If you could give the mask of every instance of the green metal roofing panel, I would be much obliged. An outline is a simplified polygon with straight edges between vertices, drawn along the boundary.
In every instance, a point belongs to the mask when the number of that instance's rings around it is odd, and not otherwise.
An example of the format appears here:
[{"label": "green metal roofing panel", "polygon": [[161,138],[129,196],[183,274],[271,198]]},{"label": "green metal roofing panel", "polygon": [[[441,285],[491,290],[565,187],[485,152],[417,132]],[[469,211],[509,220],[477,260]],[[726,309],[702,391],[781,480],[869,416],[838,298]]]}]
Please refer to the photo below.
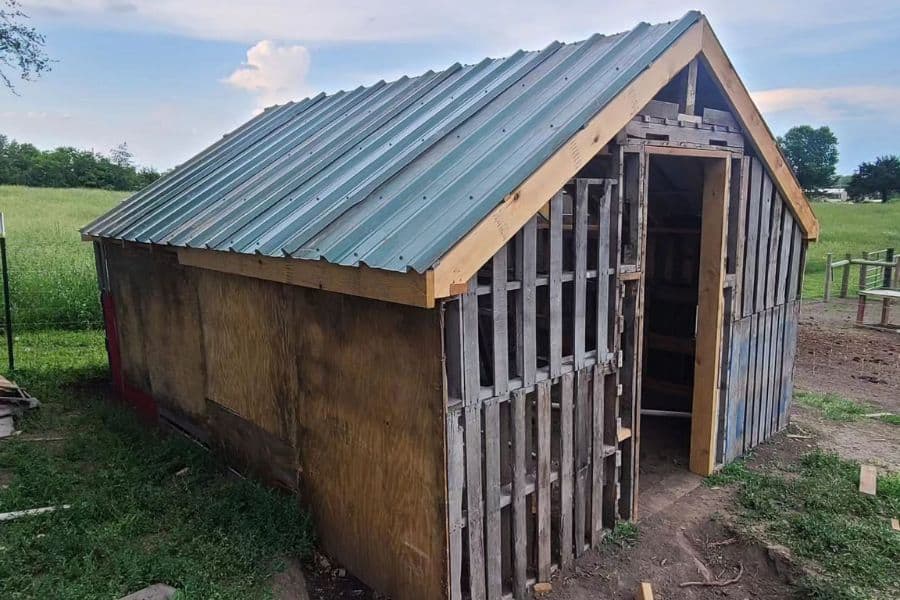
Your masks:
[{"label": "green metal roofing panel", "polygon": [[701,15],[692,11],[677,21],[656,25],[640,24],[629,32],[608,36],[597,35],[573,44],[554,43],[540,51],[519,51],[511,56],[448,69],[272,107],[84,228],[82,233],[96,237],[175,246],[328,261],[340,265],[423,272],[430,267],[633,80],[667,50]]}]

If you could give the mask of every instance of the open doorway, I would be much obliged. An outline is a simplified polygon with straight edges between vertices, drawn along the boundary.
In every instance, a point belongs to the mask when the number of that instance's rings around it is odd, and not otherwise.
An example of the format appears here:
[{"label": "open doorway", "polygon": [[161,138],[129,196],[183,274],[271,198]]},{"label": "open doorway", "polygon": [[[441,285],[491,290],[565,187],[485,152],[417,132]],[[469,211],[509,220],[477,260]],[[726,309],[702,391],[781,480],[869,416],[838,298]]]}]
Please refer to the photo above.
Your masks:
[{"label": "open doorway", "polygon": [[712,472],[718,395],[717,371],[719,367],[722,313],[722,250],[726,233],[724,217],[727,210],[728,159],[719,157],[717,152],[692,151],[693,155],[670,153],[650,153],[647,170],[646,259],[644,287],[644,320],[641,383],[641,440],[640,472],[642,496],[669,496],[692,479],[688,472],[704,474]]}]

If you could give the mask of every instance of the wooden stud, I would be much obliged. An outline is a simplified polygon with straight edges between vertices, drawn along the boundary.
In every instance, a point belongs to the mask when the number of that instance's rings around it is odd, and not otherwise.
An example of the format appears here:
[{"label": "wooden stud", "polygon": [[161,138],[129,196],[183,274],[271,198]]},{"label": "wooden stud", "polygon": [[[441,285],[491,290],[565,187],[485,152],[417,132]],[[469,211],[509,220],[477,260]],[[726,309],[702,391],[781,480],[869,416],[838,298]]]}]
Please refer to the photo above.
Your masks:
[{"label": "wooden stud", "polygon": [[550,493],[551,463],[551,403],[550,382],[546,380],[537,385],[537,490],[536,494],[537,506],[537,522],[538,574],[538,581],[549,581],[551,573],[551,497]]},{"label": "wooden stud", "polygon": [[494,398],[484,403],[484,430],[485,444],[484,449],[485,461],[485,540],[487,599],[499,599],[502,595],[502,567],[501,560],[503,549],[501,538],[501,509],[500,436],[500,398]]},{"label": "wooden stud", "polygon": [[519,389],[512,393],[512,404],[510,412],[512,420],[511,432],[512,476],[512,517],[511,524],[513,549],[512,554],[513,586],[514,597],[518,600],[526,598],[527,580],[527,526],[526,487],[527,466],[526,457],[526,407],[527,397],[524,389]]},{"label": "wooden stud", "polygon": [[551,378],[556,378],[560,374],[562,354],[562,251],[563,192],[559,191],[550,201],[550,240],[549,273],[550,346],[549,369]]},{"label": "wooden stud", "polygon": [[585,349],[586,275],[587,267],[587,227],[588,205],[588,181],[578,178],[576,182],[576,191],[574,217],[575,278],[574,291],[574,337],[573,341],[575,370],[584,367]]},{"label": "wooden stud", "polygon": [[574,374],[570,372],[562,376],[560,382],[560,433],[561,437],[560,470],[560,496],[561,500],[560,515],[560,561],[563,568],[571,566],[573,555],[573,486],[574,465],[573,444],[574,440],[573,423],[574,393]]},{"label": "wooden stud", "polygon": [[507,246],[503,246],[492,259],[492,278],[491,282],[492,308],[493,360],[494,394],[498,396],[507,392],[509,375],[508,362],[508,335],[507,328],[508,318],[507,295]]},{"label": "wooden stud", "polygon": [[596,364],[593,368],[592,420],[592,431],[593,435],[592,448],[591,525],[591,545],[595,548],[600,545],[603,535],[603,493],[604,471],[604,421],[605,393],[602,369]]},{"label": "wooden stud", "polygon": [[703,198],[700,267],[698,322],[695,361],[694,394],[692,406],[690,465],[693,472],[704,475],[710,474],[714,471],[717,434],[719,394],[718,378],[721,353],[722,323],[723,319],[724,241],[729,194],[730,160],[713,160],[706,163]]},{"label": "wooden stud", "polygon": [[462,600],[462,533],[463,529],[462,504],[465,475],[463,429],[460,422],[461,418],[461,411],[458,407],[453,409],[449,409],[447,415],[448,494],[450,594],[450,600]]},{"label": "wooden stud", "polygon": [[477,278],[473,278],[469,283],[467,293],[461,296],[463,319],[463,346],[464,388],[465,402],[464,409],[465,431],[466,500],[470,595],[473,600],[482,600],[486,599],[485,580],[485,552],[483,535],[484,527],[484,502],[482,486],[482,417],[481,413],[478,327]]}]

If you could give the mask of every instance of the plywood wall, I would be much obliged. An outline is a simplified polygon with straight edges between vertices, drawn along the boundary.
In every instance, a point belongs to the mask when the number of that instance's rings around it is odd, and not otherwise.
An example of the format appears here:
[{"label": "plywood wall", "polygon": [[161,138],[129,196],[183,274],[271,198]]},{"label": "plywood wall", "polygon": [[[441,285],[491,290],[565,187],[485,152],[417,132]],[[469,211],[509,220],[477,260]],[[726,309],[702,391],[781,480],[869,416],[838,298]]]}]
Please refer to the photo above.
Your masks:
[{"label": "plywood wall", "polygon": [[187,416],[210,434],[210,444],[224,450],[251,472],[295,490],[312,512],[321,544],[352,572],[377,589],[397,599],[439,598],[445,594],[446,544],[444,413],[440,312],[179,266],[165,253],[109,245],[107,251],[112,292],[116,299],[125,382],[153,396],[162,406]]}]

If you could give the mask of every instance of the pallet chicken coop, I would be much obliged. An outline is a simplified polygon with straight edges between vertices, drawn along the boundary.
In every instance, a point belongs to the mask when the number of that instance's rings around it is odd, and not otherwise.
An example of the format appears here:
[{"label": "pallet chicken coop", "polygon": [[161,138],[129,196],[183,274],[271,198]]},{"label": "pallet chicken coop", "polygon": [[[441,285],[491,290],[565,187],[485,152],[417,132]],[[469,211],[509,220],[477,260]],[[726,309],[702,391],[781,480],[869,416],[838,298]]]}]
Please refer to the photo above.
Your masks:
[{"label": "pallet chicken coop", "polygon": [[313,516],[322,545],[364,582],[397,599],[520,599],[595,545],[617,521],[637,518],[639,475],[658,453],[684,456],[683,469],[706,475],[787,425],[804,253],[819,226],[772,136],[702,14],[692,12],[676,21],[546,48],[272,107],[83,229],[95,246],[113,380],[122,397],[148,419],[163,421],[219,451],[245,471],[297,494]]}]

